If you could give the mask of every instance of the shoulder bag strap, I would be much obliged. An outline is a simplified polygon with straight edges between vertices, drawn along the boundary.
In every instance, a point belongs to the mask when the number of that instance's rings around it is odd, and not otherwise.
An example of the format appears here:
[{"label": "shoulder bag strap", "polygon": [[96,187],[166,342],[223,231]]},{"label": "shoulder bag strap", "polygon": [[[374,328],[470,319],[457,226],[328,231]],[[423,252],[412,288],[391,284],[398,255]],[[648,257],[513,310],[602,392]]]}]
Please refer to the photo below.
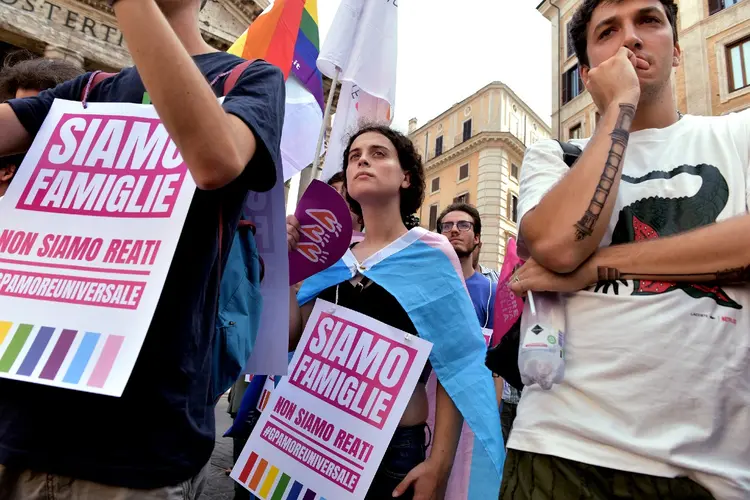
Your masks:
[{"label": "shoulder bag strap", "polygon": [[573,166],[580,156],[582,152],[580,148],[568,142],[564,142],[559,140],[557,141],[561,148],[563,153],[563,159],[570,169]]}]

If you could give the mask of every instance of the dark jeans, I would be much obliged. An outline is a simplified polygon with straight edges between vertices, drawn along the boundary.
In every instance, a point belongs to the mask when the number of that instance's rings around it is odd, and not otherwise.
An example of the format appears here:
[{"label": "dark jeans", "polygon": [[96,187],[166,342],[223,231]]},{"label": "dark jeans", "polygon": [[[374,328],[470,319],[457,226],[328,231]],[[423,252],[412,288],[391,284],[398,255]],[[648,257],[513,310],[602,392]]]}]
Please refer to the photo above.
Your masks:
[{"label": "dark jeans", "polygon": [[500,495],[500,500],[607,500],[615,499],[628,500],[710,500],[714,497],[704,488],[686,477],[670,478],[627,472],[585,464],[552,456],[508,449],[505,464]]},{"label": "dark jeans", "polygon": [[[426,449],[428,445],[426,431],[427,425],[417,425],[419,426],[397,428],[365,498],[365,500],[391,500],[393,491],[412,469],[426,460]],[[413,490],[411,488],[398,499],[403,500],[413,500]]]},{"label": "dark jeans", "polygon": [[501,417],[501,421],[502,433],[506,449],[513,422],[516,416],[517,410],[517,404],[509,403],[506,401],[502,401]]},{"label": "dark jeans", "polygon": [[[236,463],[244,447],[260,417],[261,413],[256,410],[252,410],[248,417],[248,428],[247,433],[241,436],[237,436],[233,437],[233,462]],[[234,500],[257,500],[257,498],[253,495],[241,484],[235,481],[234,484]]]}]

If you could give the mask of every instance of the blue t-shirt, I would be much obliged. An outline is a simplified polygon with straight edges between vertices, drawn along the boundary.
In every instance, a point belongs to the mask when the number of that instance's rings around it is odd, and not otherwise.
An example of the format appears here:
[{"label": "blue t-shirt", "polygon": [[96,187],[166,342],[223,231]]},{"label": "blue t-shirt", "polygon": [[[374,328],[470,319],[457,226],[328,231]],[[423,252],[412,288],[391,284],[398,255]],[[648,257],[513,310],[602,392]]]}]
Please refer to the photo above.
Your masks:
[{"label": "blue t-shirt", "polygon": [[491,282],[488,278],[476,271],[472,276],[465,280],[467,287],[479,321],[482,326],[490,329],[493,328],[495,294],[496,292],[496,284]]},{"label": "blue t-shirt", "polygon": [[[223,259],[228,255],[247,190],[266,191],[275,183],[275,166],[280,160],[280,144],[284,112],[285,90],[282,71],[264,62],[257,62],[248,67],[223,103],[224,110],[242,119],[253,132],[259,145],[253,159],[235,181],[217,191],[196,190],[154,317],[133,372],[122,397],[117,398],[0,379],[0,464],[129,488],[156,488],[178,484],[197,474],[210,458],[215,440],[214,403],[210,398],[209,381],[218,286],[217,282],[219,210],[223,210]],[[55,98],[78,101],[89,77],[89,73],[32,98],[10,101],[10,106],[30,134],[36,135]],[[142,102],[145,89],[135,68],[128,68],[101,83],[91,91],[90,102]],[[225,52],[194,56],[194,61],[209,82],[243,61]],[[218,97],[223,89],[223,77],[214,88]]]}]

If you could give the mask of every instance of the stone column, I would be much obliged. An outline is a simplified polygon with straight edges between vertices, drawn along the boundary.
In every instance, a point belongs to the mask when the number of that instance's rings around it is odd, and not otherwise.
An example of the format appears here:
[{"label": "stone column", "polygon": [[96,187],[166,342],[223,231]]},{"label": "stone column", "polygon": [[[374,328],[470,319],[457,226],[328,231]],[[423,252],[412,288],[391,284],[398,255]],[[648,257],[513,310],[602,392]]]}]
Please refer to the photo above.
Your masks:
[{"label": "stone column", "polygon": [[84,62],[83,56],[79,53],[61,46],[47,45],[44,52],[44,57],[50,59],[55,59],[64,60],[80,68],[83,68]]},{"label": "stone column", "polygon": [[504,193],[503,186],[503,165],[506,161],[505,154],[501,148],[490,147],[482,151],[479,157],[476,206],[482,222],[482,249],[480,255],[480,264],[484,265],[493,269],[498,269],[504,252],[504,241],[501,234],[500,221]]}]

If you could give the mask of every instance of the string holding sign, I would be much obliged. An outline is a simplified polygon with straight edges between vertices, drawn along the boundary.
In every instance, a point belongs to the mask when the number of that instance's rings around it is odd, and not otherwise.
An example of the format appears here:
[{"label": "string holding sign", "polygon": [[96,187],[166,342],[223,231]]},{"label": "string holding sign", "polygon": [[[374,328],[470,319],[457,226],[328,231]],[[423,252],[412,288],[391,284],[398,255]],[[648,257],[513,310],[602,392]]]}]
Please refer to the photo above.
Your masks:
[{"label": "string holding sign", "polygon": [[298,204],[295,214],[300,224],[300,239],[297,249],[289,254],[290,285],[295,284],[331,266],[345,254],[352,237],[352,223],[348,205],[335,189],[320,181],[314,180],[309,186]]}]

